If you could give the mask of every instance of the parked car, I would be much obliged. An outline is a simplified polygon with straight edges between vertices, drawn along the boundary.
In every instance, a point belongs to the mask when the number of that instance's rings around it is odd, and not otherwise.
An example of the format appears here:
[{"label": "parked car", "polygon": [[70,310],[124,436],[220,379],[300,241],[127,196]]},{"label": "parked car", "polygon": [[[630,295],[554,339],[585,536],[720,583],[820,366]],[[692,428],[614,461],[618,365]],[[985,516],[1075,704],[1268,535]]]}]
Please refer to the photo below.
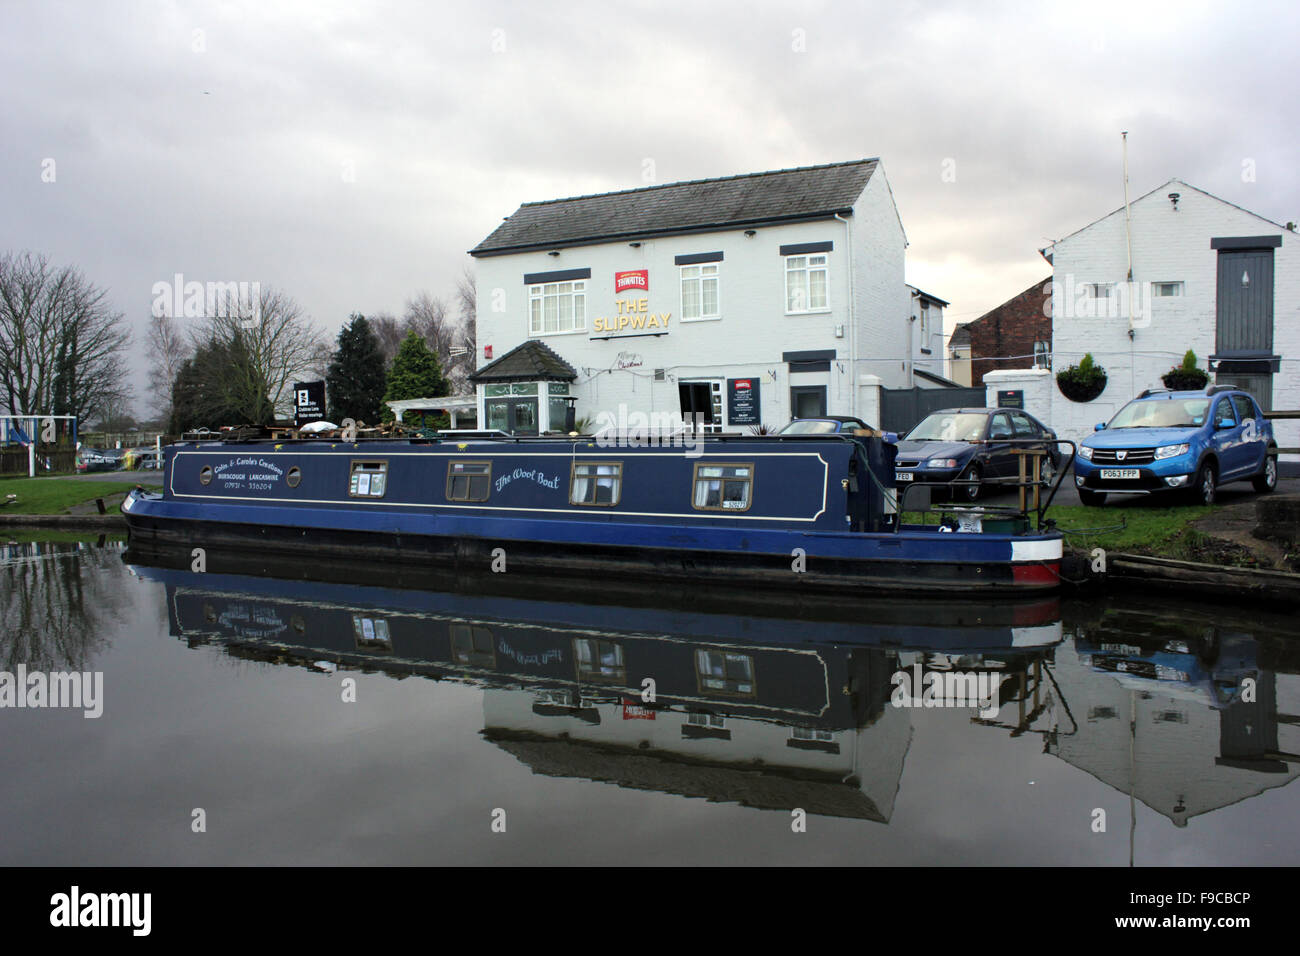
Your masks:
[{"label": "parked car", "polygon": [[859,418],[849,416],[827,415],[813,418],[796,418],[780,429],[777,434],[828,434],[849,431],[856,429],[873,429]]},{"label": "parked car", "polygon": [[1272,427],[1251,394],[1234,386],[1212,385],[1201,391],[1148,390],[1124,406],[1109,422],[1096,425],[1095,434],[1082,441],[1074,466],[1075,482],[1084,505],[1103,505],[1108,494],[1144,495],[1177,492],[1196,503],[1213,504],[1219,485],[1249,479],[1258,493],[1273,491],[1277,481],[1277,448]]},{"label": "parked car", "polygon": [[104,450],[92,448],[81,448],[77,454],[77,470],[83,472],[95,472],[114,471],[119,469],[121,465],[120,458],[111,450]]},{"label": "parked car", "polygon": [[896,461],[896,480],[899,485],[914,481],[937,482],[961,481],[974,483],[955,486],[949,491],[953,498],[974,502],[985,489],[984,483],[997,480],[1016,481],[1020,473],[1020,456],[1015,453],[1023,449],[1040,449],[1047,452],[1039,471],[1043,484],[1054,482],[1060,462],[1055,433],[1023,410],[1010,408],[950,408],[931,413],[907,433],[899,443]]}]

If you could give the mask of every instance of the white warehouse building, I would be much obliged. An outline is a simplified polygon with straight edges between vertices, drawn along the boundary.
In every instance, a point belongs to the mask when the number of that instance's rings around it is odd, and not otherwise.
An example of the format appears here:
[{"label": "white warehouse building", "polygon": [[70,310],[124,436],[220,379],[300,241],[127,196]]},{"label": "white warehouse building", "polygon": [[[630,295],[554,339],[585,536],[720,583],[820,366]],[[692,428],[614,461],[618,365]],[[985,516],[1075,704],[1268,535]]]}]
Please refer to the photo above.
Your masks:
[{"label": "white warehouse building", "polygon": [[622,422],[635,412],[663,424],[687,416],[710,432],[782,425],[792,417],[852,414],[876,426],[880,387],[910,387],[921,348],[935,348],[909,328],[916,304],[903,276],[906,237],[880,160],[864,160],[665,185],[522,205],[470,252],[476,261],[478,367],[474,374],[480,426],[524,435],[563,430],[567,403],[594,428]]}]

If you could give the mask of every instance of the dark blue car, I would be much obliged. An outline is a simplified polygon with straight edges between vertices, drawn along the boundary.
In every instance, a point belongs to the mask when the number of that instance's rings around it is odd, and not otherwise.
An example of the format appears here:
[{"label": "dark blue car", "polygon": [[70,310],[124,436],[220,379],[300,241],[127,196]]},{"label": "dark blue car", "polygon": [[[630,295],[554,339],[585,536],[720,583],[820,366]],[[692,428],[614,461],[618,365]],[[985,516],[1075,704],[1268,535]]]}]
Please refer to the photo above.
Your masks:
[{"label": "dark blue car", "polygon": [[1148,390],[1122,408],[1108,423],[1097,424],[1095,434],[1082,441],[1074,466],[1075,482],[1083,505],[1102,505],[1108,494],[1145,495],[1180,491],[1194,503],[1213,504],[1218,485],[1249,479],[1258,493],[1273,491],[1277,481],[1277,448],[1271,425],[1252,396],[1237,387],[1214,384],[1202,391]]}]

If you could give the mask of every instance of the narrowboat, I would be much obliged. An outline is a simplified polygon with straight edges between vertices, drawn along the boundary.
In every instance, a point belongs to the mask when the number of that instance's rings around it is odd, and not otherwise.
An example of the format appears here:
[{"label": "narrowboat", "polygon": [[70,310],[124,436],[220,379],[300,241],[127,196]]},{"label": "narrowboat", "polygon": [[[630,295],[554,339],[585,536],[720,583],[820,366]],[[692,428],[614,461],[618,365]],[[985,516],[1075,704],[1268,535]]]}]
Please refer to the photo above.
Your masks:
[{"label": "narrowboat", "polygon": [[185,441],[165,449],[163,492],[134,491],[123,504],[133,545],[250,548],[306,562],[317,556],[447,566],[461,573],[583,574],[595,584],[626,579],[843,593],[847,590],[963,592],[1050,590],[1058,586],[1063,539],[1050,525],[975,509],[941,524],[902,523],[896,504],[893,444],[858,435],[694,436],[663,441],[599,437],[527,438],[446,433],[436,437],[339,441],[325,439]]}]

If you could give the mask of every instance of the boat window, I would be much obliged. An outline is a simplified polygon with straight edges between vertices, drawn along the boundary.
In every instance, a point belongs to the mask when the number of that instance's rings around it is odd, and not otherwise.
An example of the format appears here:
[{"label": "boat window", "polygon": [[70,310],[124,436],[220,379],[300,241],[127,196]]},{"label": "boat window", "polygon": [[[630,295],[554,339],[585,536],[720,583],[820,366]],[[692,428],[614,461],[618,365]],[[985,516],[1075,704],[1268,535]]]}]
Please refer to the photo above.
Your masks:
[{"label": "boat window", "polygon": [[299,467],[295,466],[290,468],[286,476],[286,483],[289,488],[296,488],[300,484],[301,478],[301,472]]},{"label": "boat window", "polygon": [[577,679],[581,681],[599,680],[626,683],[626,672],[622,646],[614,642],[591,638],[574,639],[574,654],[577,670]]},{"label": "boat window", "polygon": [[750,656],[716,648],[705,648],[696,650],[696,662],[697,676],[701,690],[736,695],[751,696],[755,695],[754,662]]},{"label": "boat window", "polygon": [[349,497],[381,498],[385,495],[388,461],[368,461],[354,460],[351,464],[351,471],[349,489]]},{"label": "boat window", "polygon": [[213,477],[213,469],[209,466],[204,465],[202,468],[199,475],[199,479],[202,485],[209,485]]},{"label": "boat window", "polygon": [[696,463],[694,479],[693,507],[698,510],[746,511],[750,508],[753,471],[753,463],[725,464]]},{"label": "boat window", "polygon": [[486,501],[489,495],[491,466],[490,462],[453,461],[449,463],[445,497],[450,501]]},{"label": "boat window", "polygon": [[495,667],[496,663],[492,630],[479,625],[464,623],[452,623],[450,627],[451,650],[453,662],[458,664],[483,667]]},{"label": "boat window", "polygon": [[356,649],[364,651],[377,651],[392,652],[392,642],[386,619],[353,614],[352,618]]},{"label": "boat window", "polygon": [[622,462],[574,462],[573,469],[570,503],[580,505],[614,506],[618,504],[621,498]]}]

